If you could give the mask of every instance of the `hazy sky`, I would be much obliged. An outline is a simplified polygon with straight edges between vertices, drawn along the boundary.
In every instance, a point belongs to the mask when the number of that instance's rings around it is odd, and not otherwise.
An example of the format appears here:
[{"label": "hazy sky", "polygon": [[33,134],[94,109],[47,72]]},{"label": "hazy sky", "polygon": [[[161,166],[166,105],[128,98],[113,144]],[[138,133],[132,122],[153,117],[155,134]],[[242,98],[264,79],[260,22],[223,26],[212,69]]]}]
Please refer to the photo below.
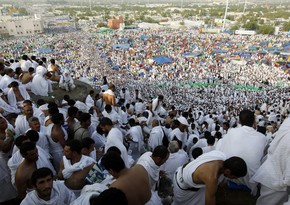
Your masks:
[{"label": "hazy sky", "polygon": [[[15,4],[24,5],[21,3],[45,3],[56,2],[68,4],[73,4],[77,2],[80,3],[89,3],[90,0],[0,0],[0,4],[5,3],[5,4],[9,4],[13,3]],[[181,2],[182,0],[91,0],[92,3],[98,3],[96,4],[105,3],[105,4],[112,3],[120,3],[124,2],[125,4],[140,3],[145,3],[143,4],[152,3],[174,3]],[[183,2],[184,3],[196,3],[215,2],[225,2],[225,0],[183,0]],[[276,2],[280,3],[281,2],[285,3],[286,2],[290,3],[290,0],[247,0],[248,2],[263,3],[267,2],[270,3]],[[230,2],[242,2],[245,0],[230,0]]]}]

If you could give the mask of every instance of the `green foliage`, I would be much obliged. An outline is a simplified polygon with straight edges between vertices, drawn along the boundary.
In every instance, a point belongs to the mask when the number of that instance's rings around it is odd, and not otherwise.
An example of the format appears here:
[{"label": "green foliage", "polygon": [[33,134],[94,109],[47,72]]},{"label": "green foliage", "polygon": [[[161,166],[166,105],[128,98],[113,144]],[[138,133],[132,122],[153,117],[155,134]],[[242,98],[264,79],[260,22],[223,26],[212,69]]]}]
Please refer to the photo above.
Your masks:
[{"label": "green foliage", "polygon": [[269,12],[269,11],[264,14],[263,17],[269,18],[272,19],[279,18],[283,18],[288,19],[290,15],[290,12],[288,11],[282,10],[278,10],[275,12]]},{"label": "green foliage", "polygon": [[101,22],[100,21],[97,25],[97,27],[100,27],[98,28],[103,27],[107,27],[107,25],[105,23]]},{"label": "green foliage", "polygon": [[234,31],[235,30],[239,30],[239,29],[238,25],[235,25],[231,27],[230,30]]},{"label": "green foliage", "polygon": [[248,30],[257,30],[258,28],[258,23],[255,21],[250,21],[243,25],[243,29],[244,28]]},{"label": "green foliage", "polygon": [[231,15],[227,15],[226,19],[231,20],[229,21],[234,21],[235,19],[235,17]]},{"label": "green foliage", "polygon": [[286,31],[290,31],[290,21],[286,22],[283,24],[283,30]]},{"label": "green foliage", "polygon": [[264,24],[264,19],[259,19],[258,23],[259,21],[259,24]]},{"label": "green foliage", "polygon": [[144,22],[151,23],[159,23],[159,22],[155,20],[150,17],[146,17],[144,20]]},{"label": "green foliage", "polygon": [[274,26],[276,26],[280,25],[280,22],[279,21],[275,21],[274,24]]},{"label": "green foliage", "polygon": [[181,13],[180,10],[176,9],[175,9],[171,12],[175,14],[180,14]]},{"label": "green foliage", "polygon": [[19,15],[25,15],[23,16],[28,15],[29,15],[29,14],[25,8],[19,8],[18,11]]},{"label": "green foliage", "polygon": [[134,20],[130,19],[124,21],[126,27],[127,26],[132,25],[134,22]]},{"label": "green foliage", "polygon": [[205,24],[211,24],[213,21],[213,19],[209,18],[205,18],[207,19],[204,19]]},{"label": "green foliage", "polygon": [[171,16],[170,12],[161,12],[161,16],[164,17],[171,17]]},{"label": "green foliage", "polygon": [[274,34],[275,28],[273,26],[267,25],[261,25],[263,26],[259,26],[259,28],[257,32],[257,33],[262,34]]}]

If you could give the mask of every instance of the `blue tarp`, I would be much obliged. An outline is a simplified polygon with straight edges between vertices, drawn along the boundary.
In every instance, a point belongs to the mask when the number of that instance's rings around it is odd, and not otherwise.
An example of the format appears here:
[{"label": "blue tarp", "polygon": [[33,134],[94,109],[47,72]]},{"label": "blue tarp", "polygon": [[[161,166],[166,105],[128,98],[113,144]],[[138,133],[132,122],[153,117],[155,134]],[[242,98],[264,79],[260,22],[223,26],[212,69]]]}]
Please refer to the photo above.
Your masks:
[{"label": "blue tarp", "polygon": [[38,49],[38,53],[51,53],[52,51],[53,50],[48,48],[44,48],[42,49]]},{"label": "blue tarp", "polygon": [[258,50],[258,47],[256,46],[249,46],[248,49],[251,50]]},{"label": "blue tarp", "polygon": [[75,60],[67,60],[66,59],[65,64],[67,63],[71,63]]},{"label": "blue tarp", "polygon": [[119,48],[122,49],[126,49],[130,48],[130,44],[114,44],[112,45],[113,49]]},{"label": "blue tarp", "polygon": [[265,41],[261,41],[263,42],[259,42],[261,43],[258,45],[263,46],[270,44],[268,43],[270,42]]},{"label": "blue tarp", "polygon": [[288,47],[290,47],[290,42],[285,43],[283,44],[283,48]]},{"label": "blue tarp", "polygon": [[119,71],[119,66],[118,65],[114,65],[113,68],[114,70]]},{"label": "blue tarp", "polygon": [[269,47],[265,48],[265,50],[272,51],[277,50],[277,47]]},{"label": "blue tarp", "polygon": [[260,50],[259,53],[262,54],[267,54],[267,52],[263,50]]},{"label": "blue tarp", "polygon": [[158,64],[161,65],[167,63],[172,63],[173,62],[172,59],[165,56],[158,56],[160,57],[156,57],[152,59]]},{"label": "blue tarp", "polygon": [[280,51],[279,50],[275,50],[270,52],[272,54],[280,54]]},{"label": "blue tarp", "polygon": [[141,35],[140,38],[142,40],[149,38],[149,36],[143,35]]},{"label": "blue tarp", "polygon": [[214,53],[227,53],[229,51],[225,50],[214,49],[213,52]]},{"label": "blue tarp", "polygon": [[119,40],[120,42],[124,42],[128,43],[129,39],[127,38],[120,38]]},{"label": "blue tarp", "polygon": [[197,52],[192,52],[188,53],[183,53],[182,55],[185,57],[194,57],[202,55],[201,54]]}]

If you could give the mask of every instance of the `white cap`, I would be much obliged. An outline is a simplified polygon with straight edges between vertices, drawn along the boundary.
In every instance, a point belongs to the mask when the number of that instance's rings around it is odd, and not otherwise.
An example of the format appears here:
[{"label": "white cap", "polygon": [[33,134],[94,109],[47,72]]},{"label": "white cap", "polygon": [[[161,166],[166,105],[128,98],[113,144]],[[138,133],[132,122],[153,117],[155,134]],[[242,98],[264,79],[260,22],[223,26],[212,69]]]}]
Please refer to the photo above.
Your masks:
[{"label": "white cap", "polygon": [[40,106],[39,107],[39,108],[41,111],[48,110],[48,104],[44,104]]},{"label": "white cap", "polygon": [[143,122],[147,122],[147,118],[143,117],[139,117],[138,119],[139,123]]},{"label": "white cap", "polygon": [[180,123],[184,125],[189,126],[188,122],[185,117],[182,116],[177,119]]}]

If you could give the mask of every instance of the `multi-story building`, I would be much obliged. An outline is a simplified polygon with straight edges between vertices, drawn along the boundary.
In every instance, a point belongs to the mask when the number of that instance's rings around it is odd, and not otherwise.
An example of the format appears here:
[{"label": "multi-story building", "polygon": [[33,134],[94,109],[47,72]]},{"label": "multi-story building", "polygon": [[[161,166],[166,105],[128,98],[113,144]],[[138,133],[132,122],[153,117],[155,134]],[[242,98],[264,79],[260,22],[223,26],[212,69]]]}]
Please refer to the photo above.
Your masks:
[{"label": "multi-story building", "polygon": [[1,37],[13,36],[17,37],[22,36],[27,36],[37,34],[39,33],[43,33],[43,28],[41,19],[39,19],[31,17],[18,17],[4,18],[0,17],[0,33]]}]

